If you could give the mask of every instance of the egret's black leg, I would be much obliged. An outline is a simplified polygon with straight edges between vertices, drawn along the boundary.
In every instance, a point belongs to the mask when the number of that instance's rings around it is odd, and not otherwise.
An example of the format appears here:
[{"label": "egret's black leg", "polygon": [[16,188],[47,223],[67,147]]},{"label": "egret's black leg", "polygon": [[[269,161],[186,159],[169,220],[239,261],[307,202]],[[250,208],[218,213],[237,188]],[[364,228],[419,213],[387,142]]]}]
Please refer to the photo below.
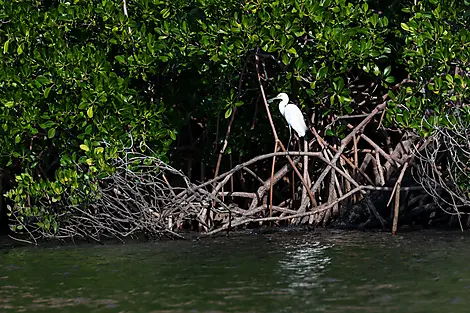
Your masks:
[{"label": "egret's black leg", "polygon": [[292,137],[292,133],[291,128],[289,125],[289,129],[290,135],[289,140],[286,151],[288,152],[289,150],[290,145]]}]

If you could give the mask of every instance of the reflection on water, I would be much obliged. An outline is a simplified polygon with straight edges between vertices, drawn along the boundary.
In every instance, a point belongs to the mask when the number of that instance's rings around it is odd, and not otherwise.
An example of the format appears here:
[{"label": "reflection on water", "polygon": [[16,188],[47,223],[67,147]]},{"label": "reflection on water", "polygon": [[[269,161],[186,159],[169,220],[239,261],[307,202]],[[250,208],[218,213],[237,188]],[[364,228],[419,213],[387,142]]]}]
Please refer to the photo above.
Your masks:
[{"label": "reflection on water", "polygon": [[198,241],[172,242],[107,246],[93,246],[0,250],[0,312],[110,312],[114,313],[155,312],[290,312],[412,312],[467,312],[470,305],[470,252],[468,235],[461,233],[433,233],[415,234],[393,237],[387,234],[341,233],[320,236],[310,233],[297,234],[239,235],[228,238],[206,239]]},{"label": "reflection on water", "polygon": [[323,244],[317,240],[313,242],[292,243],[286,246],[285,258],[279,261],[279,267],[277,270],[282,276],[286,277],[289,284],[289,288],[291,292],[295,293],[301,290],[306,289],[315,288],[319,286],[321,281],[320,278],[331,260],[324,251],[334,245],[328,244]]}]

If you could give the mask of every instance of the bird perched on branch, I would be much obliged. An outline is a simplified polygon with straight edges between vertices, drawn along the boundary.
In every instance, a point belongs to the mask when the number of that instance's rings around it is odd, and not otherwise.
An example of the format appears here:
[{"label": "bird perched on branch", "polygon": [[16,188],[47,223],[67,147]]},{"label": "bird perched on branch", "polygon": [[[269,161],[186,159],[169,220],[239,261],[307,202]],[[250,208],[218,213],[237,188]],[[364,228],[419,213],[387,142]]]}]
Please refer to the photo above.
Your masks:
[{"label": "bird perched on branch", "polygon": [[308,128],[307,127],[305,122],[304,117],[300,109],[294,104],[289,102],[289,96],[285,93],[280,93],[275,97],[268,100],[268,103],[272,103],[275,100],[281,100],[279,103],[279,110],[286,120],[289,126],[289,130],[290,134],[289,142],[287,148],[287,150],[291,142],[292,134],[292,127],[299,137],[304,137]]}]

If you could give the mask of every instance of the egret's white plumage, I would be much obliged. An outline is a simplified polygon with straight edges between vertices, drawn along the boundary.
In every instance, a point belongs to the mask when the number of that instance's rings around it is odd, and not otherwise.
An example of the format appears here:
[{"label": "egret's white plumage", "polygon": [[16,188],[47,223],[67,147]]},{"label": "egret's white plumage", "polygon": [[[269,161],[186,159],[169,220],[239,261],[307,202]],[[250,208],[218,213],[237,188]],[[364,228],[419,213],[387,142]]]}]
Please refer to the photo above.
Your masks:
[{"label": "egret's white plumage", "polygon": [[289,96],[285,93],[279,93],[276,97],[267,101],[270,102],[277,100],[281,100],[279,104],[279,111],[285,118],[290,127],[294,129],[299,137],[304,137],[307,130],[307,127],[302,113],[300,109],[294,104],[289,102]]}]

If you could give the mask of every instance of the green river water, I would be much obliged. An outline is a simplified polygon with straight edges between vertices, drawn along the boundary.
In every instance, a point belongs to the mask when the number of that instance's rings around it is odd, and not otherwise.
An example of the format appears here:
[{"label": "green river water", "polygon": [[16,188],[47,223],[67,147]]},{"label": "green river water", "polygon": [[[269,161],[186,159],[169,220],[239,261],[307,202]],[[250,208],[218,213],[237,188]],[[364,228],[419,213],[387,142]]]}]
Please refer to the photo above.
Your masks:
[{"label": "green river water", "polygon": [[89,245],[40,248],[28,247],[0,250],[0,312],[242,312],[470,312],[470,238],[467,233],[430,231],[404,234],[394,237],[389,234],[349,232],[324,232],[317,233],[240,234],[210,239],[96,246]]}]

